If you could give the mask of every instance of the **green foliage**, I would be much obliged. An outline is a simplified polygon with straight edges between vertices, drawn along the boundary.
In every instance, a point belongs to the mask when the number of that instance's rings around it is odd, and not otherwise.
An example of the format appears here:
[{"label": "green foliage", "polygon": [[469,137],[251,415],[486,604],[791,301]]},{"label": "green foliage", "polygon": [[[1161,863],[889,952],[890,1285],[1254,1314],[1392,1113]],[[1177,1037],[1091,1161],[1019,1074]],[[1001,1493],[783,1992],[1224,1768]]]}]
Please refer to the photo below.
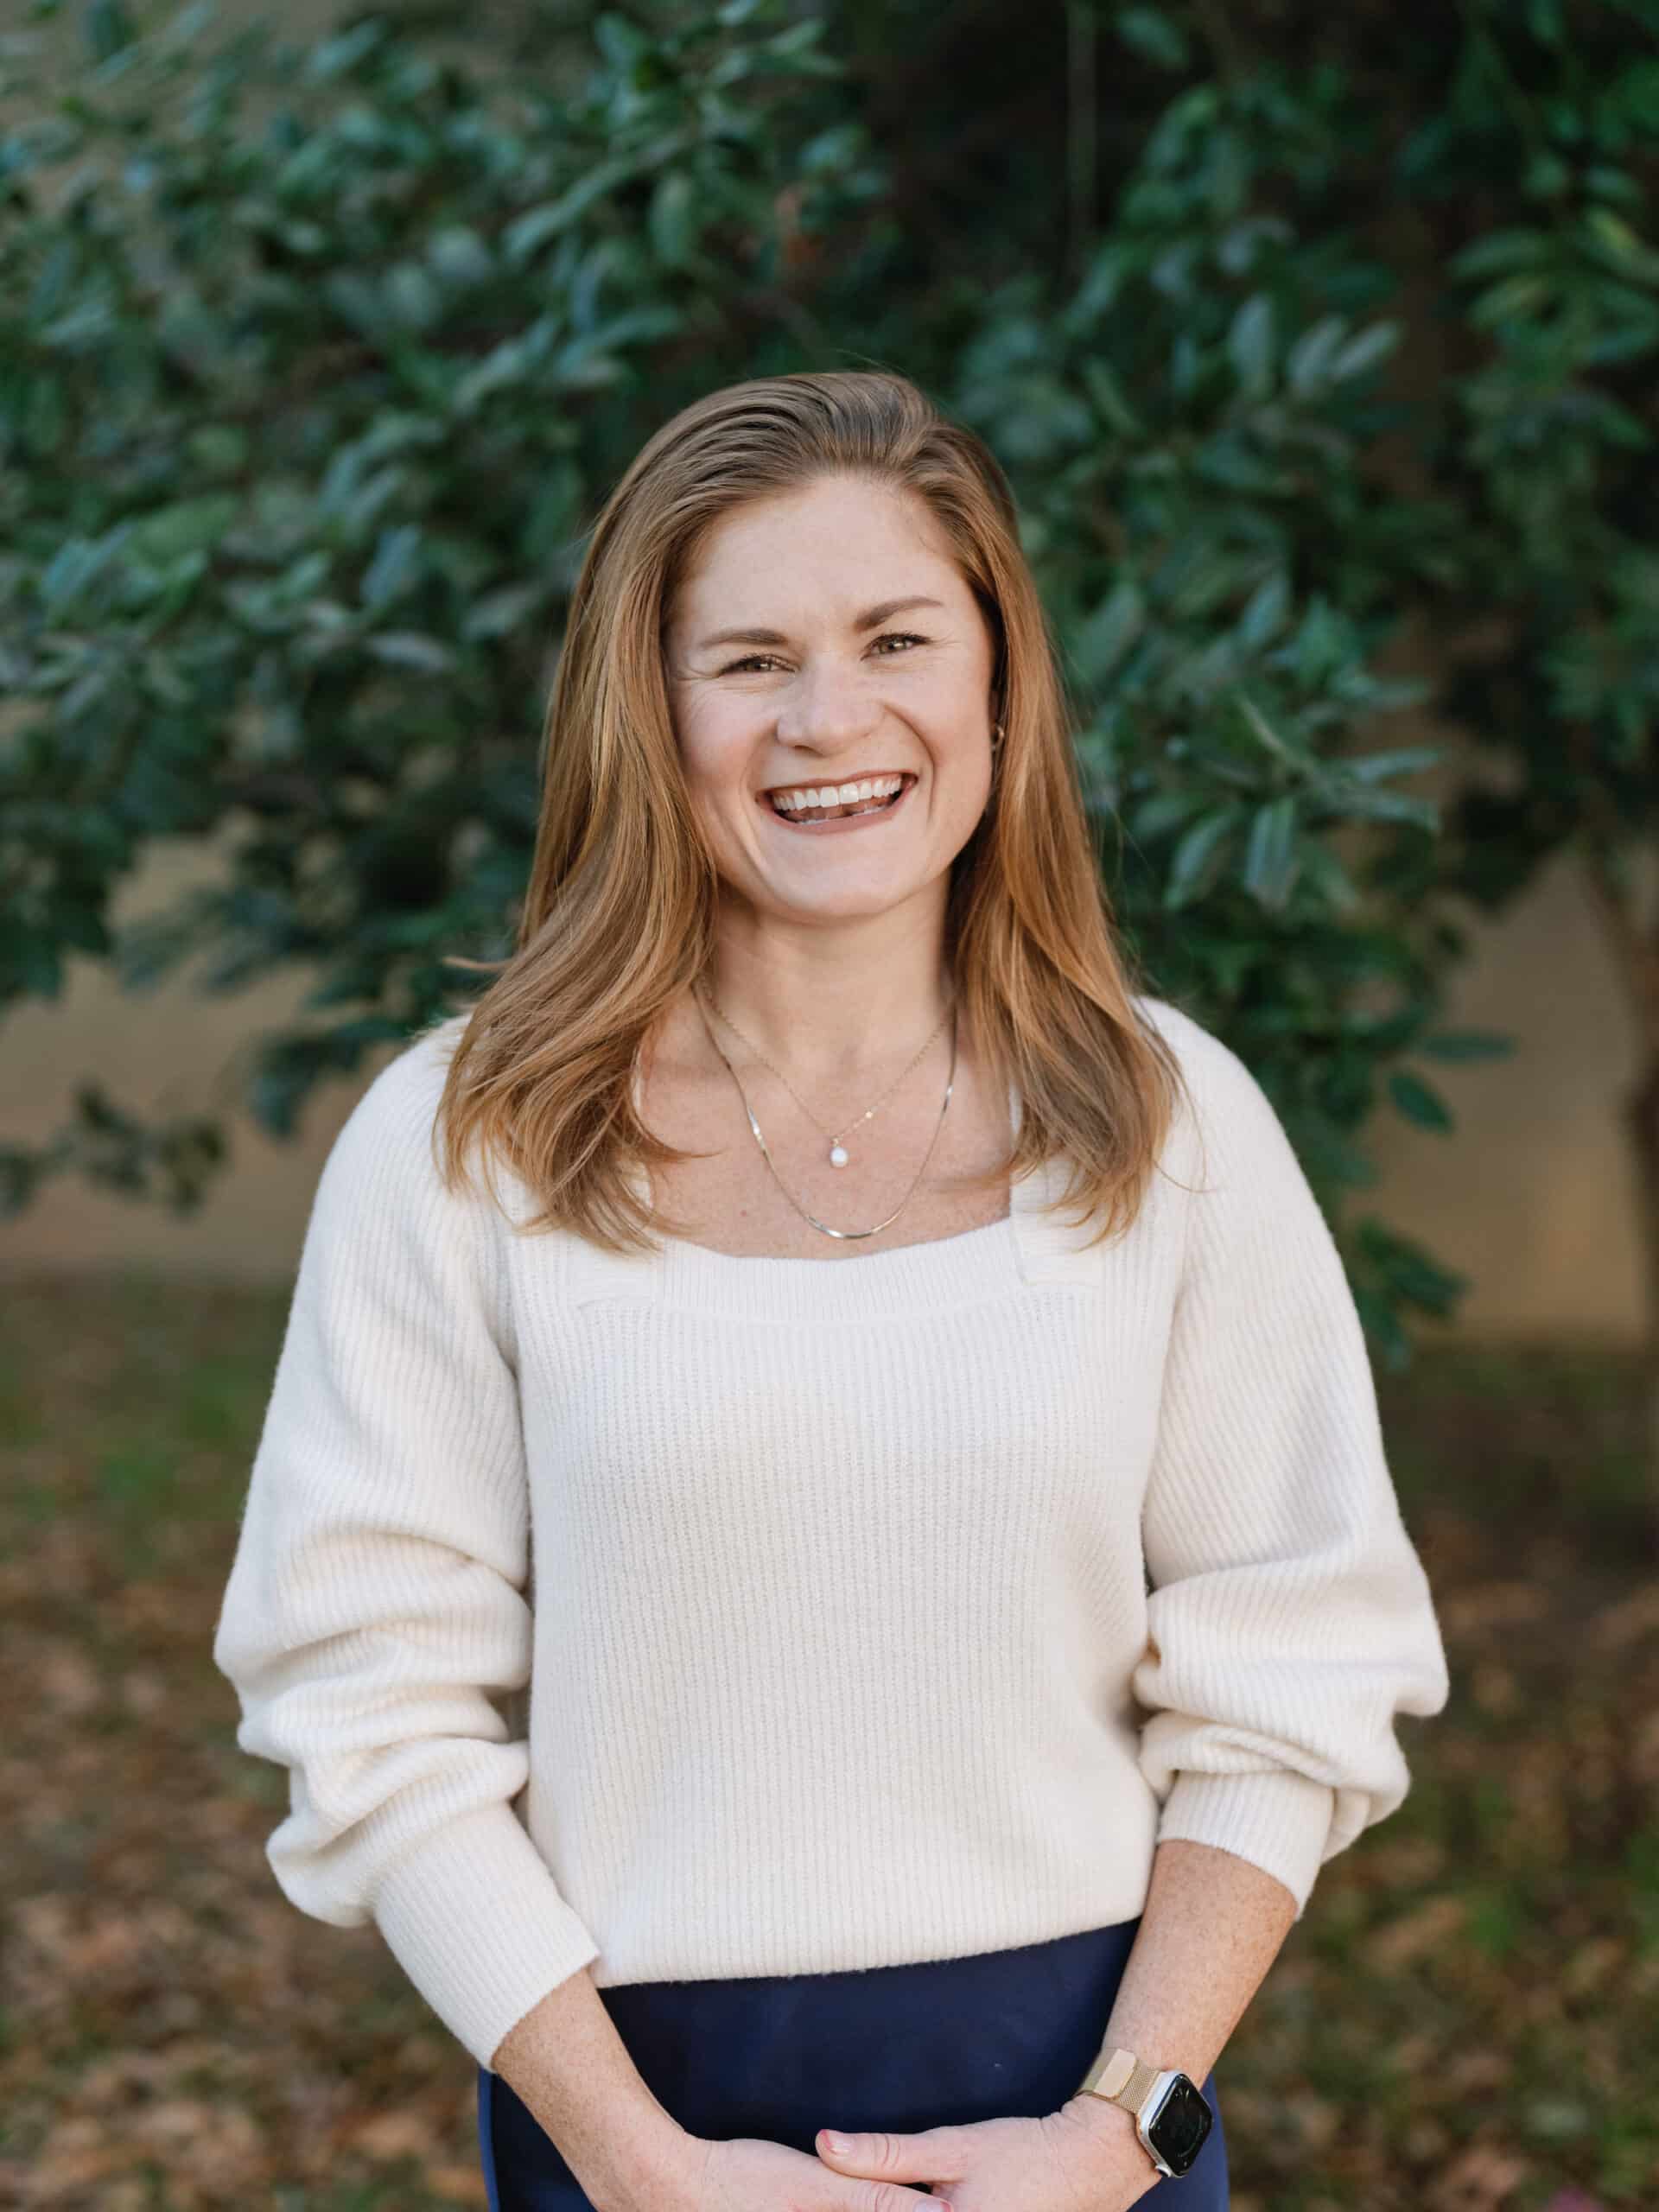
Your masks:
[{"label": "green foliage", "polygon": [[[1567,840],[1596,839],[1614,879],[1654,824],[1653,356],[1659,345],[1659,250],[1649,242],[1659,103],[1648,5],[1280,10],[1259,22],[1199,5],[943,10],[912,0],[768,0],[346,14],[310,46],[105,0],[69,28],[36,0],[38,54],[17,35],[0,176],[0,1003],[57,993],[70,952],[105,959],[137,989],[194,960],[215,993],[306,963],[314,1021],[258,1041],[247,1098],[265,1128],[289,1130],[315,1085],[454,1000],[448,955],[505,952],[533,834],[538,719],[586,528],[643,438],[687,399],[739,378],[805,366],[898,366],[984,434],[1008,469],[1074,696],[1078,766],[1121,923],[1157,985],[1227,1038],[1262,1076],[1338,1226],[1368,1329],[1391,1364],[1406,1355],[1405,1315],[1451,1311],[1462,1280],[1342,1198],[1375,1179],[1357,1134],[1379,1101],[1426,1129],[1453,1126],[1435,1071],[1506,1046],[1443,1030],[1443,980],[1465,944],[1451,902],[1510,897]],[[149,1131],[88,1085],[77,1123],[46,1148],[0,1148],[0,1207],[73,1165],[189,1205],[219,1158],[203,1125]],[[1387,716],[1431,693],[1380,668],[1408,615],[1439,627],[1455,657],[1437,703],[1506,756],[1503,784],[1455,792],[1446,819],[1418,785],[1438,751],[1390,741]],[[219,880],[116,932],[110,895],[159,837],[214,838]]]},{"label": "green foliage", "polygon": [[[821,89],[836,68],[776,0],[741,0],[648,38],[616,13],[540,48],[535,73],[474,71],[372,16],[307,51],[251,32],[210,51],[195,10],[139,40],[112,12],[86,19],[99,67],[4,144],[13,218],[0,245],[10,306],[0,316],[0,653],[19,715],[0,753],[0,1000],[58,994],[67,950],[107,957],[135,988],[201,955],[201,987],[227,992],[299,960],[318,963],[317,1010],[358,1007],[324,1030],[272,1039],[252,1078],[251,1105],[267,1128],[285,1133],[313,1084],[417,1020],[448,986],[447,952],[503,950],[535,817],[534,723],[586,519],[642,432],[646,391],[679,404],[721,357],[740,374],[757,308],[798,240],[843,218],[876,188],[858,130]],[[114,940],[108,894],[154,839],[228,831],[235,841],[223,881]],[[13,1205],[67,1151],[5,1157]],[[67,161],[79,165],[62,196],[32,188]]]}]

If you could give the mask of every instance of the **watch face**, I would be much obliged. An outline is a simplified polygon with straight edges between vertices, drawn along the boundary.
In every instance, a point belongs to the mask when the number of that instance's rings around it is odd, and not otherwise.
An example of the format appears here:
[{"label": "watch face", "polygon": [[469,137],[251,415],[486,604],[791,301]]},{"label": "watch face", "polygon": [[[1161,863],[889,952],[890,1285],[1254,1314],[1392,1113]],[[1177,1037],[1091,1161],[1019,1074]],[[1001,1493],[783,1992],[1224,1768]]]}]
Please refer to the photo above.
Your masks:
[{"label": "watch face", "polygon": [[1177,2073],[1147,2132],[1153,2145],[1174,2175],[1185,2175],[1196,2159],[1211,2128],[1213,2115],[1202,2093],[1185,2074]]}]

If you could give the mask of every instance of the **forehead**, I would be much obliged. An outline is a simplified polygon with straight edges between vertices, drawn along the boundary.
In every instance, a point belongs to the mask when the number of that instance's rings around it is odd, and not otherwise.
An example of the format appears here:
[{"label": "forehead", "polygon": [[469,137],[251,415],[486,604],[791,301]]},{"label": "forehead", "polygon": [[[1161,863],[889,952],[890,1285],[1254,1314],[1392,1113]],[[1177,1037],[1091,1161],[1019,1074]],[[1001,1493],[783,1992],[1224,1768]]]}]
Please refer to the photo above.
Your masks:
[{"label": "forehead", "polygon": [[893,487],[851,478],[837,478],[745,503],[720,518],[706,532],[675,594],[671,620],[682,629],[716,616],[724,620],[781,619],[793,612],[839,614],[849,620],[873,601],[925,590],[954,609],[971,604],[971,594],[942,531],[921,499]]}]

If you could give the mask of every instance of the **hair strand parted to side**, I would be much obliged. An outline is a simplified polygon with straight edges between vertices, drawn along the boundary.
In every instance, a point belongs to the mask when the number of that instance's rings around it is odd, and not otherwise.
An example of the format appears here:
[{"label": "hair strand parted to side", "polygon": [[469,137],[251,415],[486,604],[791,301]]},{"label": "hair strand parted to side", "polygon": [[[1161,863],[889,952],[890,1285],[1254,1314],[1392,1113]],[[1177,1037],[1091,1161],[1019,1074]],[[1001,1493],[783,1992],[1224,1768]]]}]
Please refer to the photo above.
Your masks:
[{"label": "hair strand parted to side", "polygon": [[672,727],[662,640],[674,594],[712,526],[742,504],[849,474],[912,494],[926,505],[980,606],[994,643],[996,711],[1005,728],[988,807],[951,870],[945,945],[963,1020],[993,1083],[1016,1083],[1024,1108],[1019,1139],[1001,1166],[957,1187],[1021,1178],[1058,1151],[1072,1163],[1063,1203],[1106,1236],[1131,1224],[1163,1147],[1183,1081],[1173,1052],[1132,1003],[1138,988],[1118,944],[1086,817],[1058,656],[1021,545],[1015,501],[1000,464],[976,433],[947,419],[912,382],[886,371],[786,374],[742,382],[708,394],[663,425],[640,449],[600,512],[575,588],[543,733],[541,812],[515,951],[505,962],[452,963],[499,970],[469,1011],[450,1059],[435,1124],[445,1183],[455,1188],[472,1145],[505,1161],[534,1202],[527,1229],[569,1228],[612,1252],[648,1249],[654,1229],[682,1235],[682,1225],[649,1206],[637,1173],[689,1156],[654,1137],[634,1111],[632,1081],[643,1039],[713,960],[720,880],[696,822]]}]

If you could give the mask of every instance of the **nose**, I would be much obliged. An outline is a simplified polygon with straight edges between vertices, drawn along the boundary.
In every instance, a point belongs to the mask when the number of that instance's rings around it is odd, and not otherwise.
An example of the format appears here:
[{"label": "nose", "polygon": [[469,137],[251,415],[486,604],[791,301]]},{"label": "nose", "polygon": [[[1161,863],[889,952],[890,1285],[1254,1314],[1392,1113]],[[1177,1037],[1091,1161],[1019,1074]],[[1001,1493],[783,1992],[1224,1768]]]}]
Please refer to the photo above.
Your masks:
[{"label": "nose", "polygon": [[857,670],[834,661],[809,664],[788,690],[778,718],[778,734],[783,742],[829,754],[862,742],[880,721],[881,709]]}]

